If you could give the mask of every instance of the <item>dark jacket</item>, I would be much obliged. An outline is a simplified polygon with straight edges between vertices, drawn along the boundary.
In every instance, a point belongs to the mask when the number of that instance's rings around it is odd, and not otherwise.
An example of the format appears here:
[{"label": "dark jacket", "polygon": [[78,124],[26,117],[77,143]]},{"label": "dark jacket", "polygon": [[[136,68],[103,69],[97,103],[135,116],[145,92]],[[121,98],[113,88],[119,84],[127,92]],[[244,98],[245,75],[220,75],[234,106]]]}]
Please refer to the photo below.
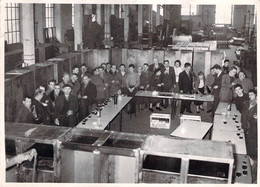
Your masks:
[{"label": "dark jacket", "polygon": [[26,123],[34,123],[34,118],[32,112],[22,104],[20,107],[18,112],[16,118],[15,122]]},{"label": "dark jacket", "polygon": [[257,119],[254,118],[254,115],[257,115],[257,104],[250,108],[249,109],[250,103],[249,105],[250,101],[245,101],[244,104],[244,106],[241,118],[242,126],[245,132],[245,138],[246,142],[247,154],[252,157],[255,158],[257,157]]},{"label": "dark jacket", "polygon": [[87,86],[84,89],[84,84],[81,85],[81,99],[84,96],[86,96],[89,98],[83,100],[88,100],[92,103],[94,103],[97,96],[97,89],[95,85],[91,82],[89,82]]},{"label": "dark jacket", "polygon": [[[81,120],[90,114],[90,106],[94,103],[97,96],[97,90],[95,85],[91,82],[89,82],[87,86],[84,89],[84,85],[82,83],[81,87],[81,91],[80,108],[80,114],[79,116],[80,120]],[[85,99],[82,97],[87,96],[87,98]]]},{"label": "dark jacket", "polygon": [[49,113],[48,115],[47,107],[43,106],[43,104],[37,100],[35,99],[33,99],[32,102],[32,106],[35,106],[35,110],[36,112],[37,118],[34,119],[36,124],[42,124],[42,123],[46,125],[49,125],[50,123],[50,118],[51,120]]},{"label": "dark jacket", "polygon": [[109,94],[112,95],[110,94],[114,95],[120,88],[120,77],[118,73],[116,71],[114,75],[112,72],[108,72],[110,73],[107,73],[109,86]]},{"label": "dark jacket", "polygon": [[162,74],[162,82],[164,83],[163,87],[163,91],[167,91],[166,92],[171,90],[175,87],[173,86],[176,85],[176,79],[175,72],[173,67],[169,67],[169,73],[166,73],[166,67],[165,70]]},{"label": "dark jacket", "polygon": [[[220,92],[222,81],[223,72],[222,71],[218,77],[217,78],[217,74],[214,82],[212,85],[213,92],[214,98],[219,98]],[[218,88],[216,89],[214,89],[214,86],[218,86]]]},{"label": "dark jacket", "polygon": [[[151,76],[152,78],[152,74],[148,69],[146,72],[142,72],[140,78],[140,87],[144,87],[144,89],[151,87],[150,86],[150,82]],[[147,88],[147,84],[148,86],[149,84],[149,87]]]},{"label": "dark jacket", "polygon": [[193,87],[193,77],[191,73],[189,73],[189,77],[185,70],[184,71],[180,73],[179,78],[179,88],[180,92],[182,89],[183,93],[192,93]]},{"label": "dark jacket", "polygon": [[[156,69],[154,64],[151,64],[149,67],[149,72],[150,70],[153,74],[155,69]],[[160,69],[161,69],[161,72],[164,72],[165,68],[163,64],[161,63],[158,64]]]},{"label": "dark jacket", "polygon": [[[55,120],[57,117],[61,126],[67,126],[72,127],[76,125],[77,123],[76,114],[78,111],[79,110],[78,101],[77,97],[76,97],[72,95],[69,96],[68,103],[66,100],[65,95],[61,95],[60,97],[59,95],[55,101],[55,109],[54,116]],[[68,110],[72,110],[73,111],[73,115],[67,116],[67,112]],[[68,104],[68,105],[65,104],[69,103]]]},{"label": "dark jacket", "polygon": [[159,76],[158,76],[154,74],[151,76],[150,84],[150,88],[153,92],[154,90],[158,91],[162,91],[162,86],[158,87],[160,86],[157,85],[162,83],[162,74]]}]

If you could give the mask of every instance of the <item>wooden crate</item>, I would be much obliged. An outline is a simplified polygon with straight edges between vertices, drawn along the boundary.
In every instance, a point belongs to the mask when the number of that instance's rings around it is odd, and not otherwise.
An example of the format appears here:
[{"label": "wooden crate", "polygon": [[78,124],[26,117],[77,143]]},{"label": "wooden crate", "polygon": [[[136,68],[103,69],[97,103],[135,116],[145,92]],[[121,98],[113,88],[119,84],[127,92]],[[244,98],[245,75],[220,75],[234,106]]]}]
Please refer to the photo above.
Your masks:
[{"label": "wooden crate", "polygon": [[[53,126],[41,125],[21,123],[10,122],[6,122],[5,125],[5,138],[6,140],[15,141],[15,149],[16,155],[25,151],[36,143],[44,144],[53,146],[53,171],[51,171],[53,176],[53,181],[51,182],[60,182],[60,174],[61,172],[60,167],[61,159],[60,155],[61,145],[61,141],[64,141],[71,129],[72,128],[65,127]],[[25,133],[29,131],[28,130],[32,131],[30,135],[26,137]],[[42,171],[42,175],[38,175],[42,177],[45,176],[46,171]],[[29,181],[28,177],[25,181]],[[31,169],[27,170],[28,171]]]},{"label": "wooden crate", "polygon": [[[183,139],[171,138],[164,136],[158,136],[152,135],[147,137],[143,144],[141,148],[141,156],[140,161],[142,160],[144,165],[146,163],[146,159],[154,155],[155,160],[161,159],[163,163],[164,162],[169,163],[164,159],[175,159],[172,161],[175,168],[169,169],[164,169],[160,168],[158,169],[147,166],[146,168],[139,166],[142,168],[140,174],[139,172],[140,181],[150,183],[154,182],[159,183],[227,183],[231,183],[233,166],[234,161],[233,157],[233,153],[231,143],[203,140],[191,140]],[[209,173],[216,172],[217,177],[213,175],[208,176],[204,174],[197,173],[193,171],[194,165],[196,166],[196,171],[202,171],[206,170],[210,168],[222,167],[222,163],[225,168],[226,174],[221,171],[210,170]],[[208,167],[200,169],[201,165],[200,164],[206,165]],[[170,164],[166,164],[168,168]],[[155,162],[153,160],[153,165]],[[159,168],[161,166],[158,164]]]},{"label": "wooden crate", "polygon": [[[61,167],[62,173],[61,180],[62,182],[107,183],[134,183],[139,182],[137,174],[139,173],[139,149],[146,135],[131,134],[129,133],[123,133],[108,131],[104,131],[81,129],[74,128],[71,132],[71,136],[66,141],[62,143],[62,149],[61,153],[62,163]],[[87,172],[84,172],[87,167]]]}]

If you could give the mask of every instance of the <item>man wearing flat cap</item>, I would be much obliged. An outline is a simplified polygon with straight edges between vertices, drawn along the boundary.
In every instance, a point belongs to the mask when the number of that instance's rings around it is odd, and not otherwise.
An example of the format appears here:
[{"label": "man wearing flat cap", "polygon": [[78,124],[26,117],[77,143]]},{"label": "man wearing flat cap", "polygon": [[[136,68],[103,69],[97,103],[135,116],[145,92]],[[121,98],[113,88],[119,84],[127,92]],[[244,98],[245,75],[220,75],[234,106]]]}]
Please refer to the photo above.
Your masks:
[{"label": "man wearing flat cap", "polygon": [[77,120],[76,115],[79,109],[77,97],[76,97],[72,95],[71,96],[72,86],[68,84],[63,85],[63,89],[64,95],[59,95],[55,101],[55,110],[54,115],[55,123],[56,125],[72,127],[77,125]]}]

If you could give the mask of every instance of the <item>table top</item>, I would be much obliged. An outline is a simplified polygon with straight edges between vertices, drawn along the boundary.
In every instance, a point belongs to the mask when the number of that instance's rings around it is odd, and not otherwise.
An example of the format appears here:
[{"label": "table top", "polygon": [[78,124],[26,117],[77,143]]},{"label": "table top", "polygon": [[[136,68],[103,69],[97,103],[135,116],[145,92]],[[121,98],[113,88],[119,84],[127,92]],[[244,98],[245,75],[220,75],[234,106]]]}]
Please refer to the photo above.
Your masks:
[{"label": "table top", "polygon": [[212,95],[203,95],[201,96],[197,94],[183,94],[171,92],[163,92],[145,91],[138,91],[135,96],[140,97],[147,97],[164,98],[172,99],[183,100],[194,100],[198,101],[213,102],[214,100],[214,96]]},{"label": "table top", "polygon": [[71,130],[72,129],[68,127],[56,126],[41,125],[35,124],[20,123],[12,122],[6,122],[5,125],[5,138],[11,140],[17,140],[34,141],[32,142],[51,144],[56,140],[60,140],[61,137],[65,134]]},{"label": "table top", "polygon": [[[217,115],[215,115],[214,118],[213,126],[213,130],[232,131],[230,132],[244,132],[242,128],[241,120],[241,116],[237,116],[234,121],[233,118],[234,116]],[[224,122],[225,121],[228,123],[224,124]]]},{"label": "table top", "polygon": [[[227,107],[229,103],[227,102],[220,102],[215,112],[215,114],[216,114],[222,115],[223,111],[225,113],[227,109]],[[237,115],[241,115],[240,113],[236,108],[235,104],[232,103],[231,108],[230,115],[233,116],[236,114]]]},{"label": "table top", "polygon": [[222,162],[233,163],[233,157],[232,144],[227,142],[214,141],[210,140],[185,139],[181,139],[176,137],[165,136],[153,135],[149,135],[145,140],[141,148],[147,154],[151,154],[170,157],[178,157],[176,158],[183,157],[181,158],[188,157],[193,158],[197,160],[203,160],[207,159],[209,161]]},{"label": "table top", "polygon": [[184,120],[184,122],[171,133],[171,136],[175,136],[184,138],[199,139],[203,139],[203,138],[212,126],[212,123],[202,122],[194,121]]},{"label": "table top", "polygon": [[221,141],[231,142],[234,146],[234,148],[233,153],[240,154],[247,154],[246,146],[245,141],[245,136],[243,132],[235,132],[225,131],[217,130],[213,130],[212,133],[212,140]]},{"label": "table top", "polygon": [[117,105],[114,104],[114,101],[110,101],[107,105],[105,105],[101,112],[101,117],[97,117],[97,115],[91,114],[91,118],[86,121],[84,126],[82,121],[75,127],[79,128],[83,128],[92,129],[104,130],[106,127],[117,115],[130,101],[133,98],[131,97],[124,96],[120,97],[119,95]]}]

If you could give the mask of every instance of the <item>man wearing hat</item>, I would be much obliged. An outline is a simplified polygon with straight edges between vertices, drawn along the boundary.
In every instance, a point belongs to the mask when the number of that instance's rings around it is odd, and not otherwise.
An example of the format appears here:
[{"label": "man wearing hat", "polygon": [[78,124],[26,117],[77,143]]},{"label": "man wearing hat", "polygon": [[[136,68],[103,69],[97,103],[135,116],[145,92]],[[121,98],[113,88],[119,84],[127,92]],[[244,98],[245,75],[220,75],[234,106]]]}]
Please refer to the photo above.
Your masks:
[{"label": "man wearing hat", "polygon": [[55,110],[54,115],[55,123],[56,125],[72,127],[76,125],[77,124],[77,120],[76,115],[79,109],[77,97],[76,97],[72,95],[71,96],[72,86],[68,84],[63,85],[63,89],[64,95],[59,95],[55,101]]},{"label": "man wearing hat", "polygon": [[220,96],[219,98],[221,86],[222,81],[222,77],[224,73],[223,72],[221,69],[221,66],[217,64],[215,64],[212,68],[214,69],[215,75],[216,75],[215,80],[211,87],[212,87],[212,93],[214,97],[213,112],[214,114],[216,110],[220,101]]}]

